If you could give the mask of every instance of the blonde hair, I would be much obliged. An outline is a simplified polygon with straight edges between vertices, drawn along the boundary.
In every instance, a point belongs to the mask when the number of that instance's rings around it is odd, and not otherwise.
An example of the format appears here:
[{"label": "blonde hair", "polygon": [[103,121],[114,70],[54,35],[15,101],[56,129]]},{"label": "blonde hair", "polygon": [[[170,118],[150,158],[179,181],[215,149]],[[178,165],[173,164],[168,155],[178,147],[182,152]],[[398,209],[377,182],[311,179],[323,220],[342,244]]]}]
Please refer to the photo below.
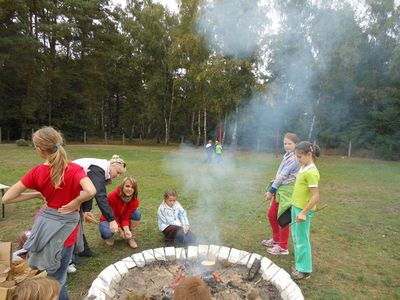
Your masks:
[{"label": "blonde hair", "polygon": [[110,166],[114,165],[118,165],[122,168],[124,173],[126,172],[126,165],[125,161],[121,158],[120,159],[119,155],[114,154],[111,159],[110,162]]},{"label": "blonde hair", "polygon": [[12,296],[12,300],[52,300],[58,298],[61,288],[59,282],[54,279],[49,278],[45,277],[40,278],[26,279],[18,285],[15,288]]},{"label": "blonde hair", "polygon": [[132,177],[128,176],[123,179],[119,187],[121,191],[121,195],[122,197],[126,197],[126,195],[124,193],[123,188],[126,182],[129,181],[132,183],[134,190],[134,192],[132,196],[132,199],[137,199],[138,197],[138,188],[137,183],[134,177]]},{"label": "blonde hair", "polygon": [[166,199],[170,196],[177,197],[177,193],[175,189],[171,188],[172,189],[167,189],[164,193],[164,199]]},{"label": "blonde hair", "polygon": [[284,138],[286,138],[290,140],[294,143],[296,144],[300,142],[300,140],[296,134],[294,133],[289,132],[285,134]]},{"label": "blonde hair", "polygon": [[181,282],[175,289],[173,297],[173,300],[211,300],[212,298],[210,290],[203,280],[197,277],[193,276],[185,277]]},{"label": "blonde hair", "polygon": [[34,146],[39,148],[47,154],[47,159],[49,163],[51,170],[50,174],[52,182],[55,188],[58,188],[61,184],[63,180],[65,170],[68,164],[68,160],[66,152],[63,146],[64,142],[61,133],[57,131],[52,127],[43,127],[35,132],[32,137],[32,139]]}]

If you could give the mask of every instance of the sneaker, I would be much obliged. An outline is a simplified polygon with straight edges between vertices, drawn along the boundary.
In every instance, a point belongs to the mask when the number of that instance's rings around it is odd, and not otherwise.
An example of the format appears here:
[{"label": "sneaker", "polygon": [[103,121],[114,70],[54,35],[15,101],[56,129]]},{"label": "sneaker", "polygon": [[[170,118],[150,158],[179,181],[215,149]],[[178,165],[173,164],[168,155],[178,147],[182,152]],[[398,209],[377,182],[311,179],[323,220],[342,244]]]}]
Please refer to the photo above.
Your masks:
[{"label": "sneaker", "polygon": [[299,280],[306,279],[310,278],[310,273],[302,272],[296,270],[292,272],[291,276],[293,280]]},{"label": "sneaker", "polygon": [[68,265],[67,269],[67,273],[75,273],[77,270],[74,264],[72,263]]},{"label": "sneaker", "polygon": [[289,250],[287,249],[285,249],[279,246],[280,245],[275,245],[274,247],[267,249],[267,251],[269,254],[276,255],[287,255],[289,254]]},{"label": "sneaker", "polygon": [[273,247],[279,243],[277,242],[275,242],[272,238],[267,240],[263,240],[262,239],[261,244],[267,247]]}]

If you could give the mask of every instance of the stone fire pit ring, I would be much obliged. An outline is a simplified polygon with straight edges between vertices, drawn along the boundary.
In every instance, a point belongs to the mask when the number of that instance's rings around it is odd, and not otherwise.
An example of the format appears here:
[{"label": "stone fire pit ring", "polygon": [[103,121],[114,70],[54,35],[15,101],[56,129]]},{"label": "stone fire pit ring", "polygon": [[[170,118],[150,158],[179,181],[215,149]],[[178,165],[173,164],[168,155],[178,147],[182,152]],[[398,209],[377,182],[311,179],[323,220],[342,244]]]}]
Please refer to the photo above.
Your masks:
[{"label": "stone fire pit ring", "polygon": [[304,297],[298,285],[294,282],[286,271],[275,264],[271,260],[256,253],[251,253],[233,248],[215,245],[199,245],[186,248],[165,247],[146,250],[139,253],[134,254],[106,267],[93,282],[85,299],[90,300],[104,300],[113,299],[116,294],[115,287],[130,270],[137,267],[142,268],[154,262],[161,261],[194,260],[204,257],[212,256],[221,261],[227,261],[232,264],[243,265],[250,269],[255,259],[261,260],[261,267],[259,272],[264,280],[268,281],[276,287],[280,293],[281,298],[285,300],[302,300]]}]

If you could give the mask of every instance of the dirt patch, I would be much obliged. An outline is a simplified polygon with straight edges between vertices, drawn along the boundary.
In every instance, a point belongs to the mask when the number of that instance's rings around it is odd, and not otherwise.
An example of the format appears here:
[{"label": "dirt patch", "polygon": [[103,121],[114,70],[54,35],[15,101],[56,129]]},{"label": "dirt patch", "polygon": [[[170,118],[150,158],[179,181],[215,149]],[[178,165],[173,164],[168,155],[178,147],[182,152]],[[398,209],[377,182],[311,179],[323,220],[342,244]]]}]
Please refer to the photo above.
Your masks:
[{"label": "dirt patch", "polygon": [[251,281],[247,280],[249,269],[245,266],[217,262],[212,270],[203,268],[199,262],[186,262],[182,263],[162,262],[149,264],[142,268],[133,268],[115,288],[117,292],[114,299],[133,300],[168,300],[172,299],[173,293],[173,287],[178,285],[177,281],[183,273],[187,276],[197,276],[203,279],[210,289],[214,300],[228,300],[243,299],[256,300],[281,299],[279,291],[269,282],[265,280],[258,273]]}]

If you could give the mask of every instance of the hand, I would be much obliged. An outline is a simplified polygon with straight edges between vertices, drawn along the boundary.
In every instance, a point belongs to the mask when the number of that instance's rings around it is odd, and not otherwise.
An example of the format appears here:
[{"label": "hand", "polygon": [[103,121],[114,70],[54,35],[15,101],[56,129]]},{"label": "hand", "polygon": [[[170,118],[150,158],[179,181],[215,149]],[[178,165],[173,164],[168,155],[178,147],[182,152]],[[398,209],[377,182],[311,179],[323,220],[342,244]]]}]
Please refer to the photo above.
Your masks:
[{"label": "hand", "polygon": [[190,227],[188,225],[184,225],[183,228],[183,230],[185,234],[189,231]]},{"label": "hand", "polygon": [[98,224],[98,222],[95,218],[92,212],[88,211],[90,212],[84,212],[83,215],[83,220],[88,223],[91,223]]},{"label": "hand", "polygon": [[268,191],[268,193],[267,191],[264,195],[264,200],[266,201],[272,199],[273,195],[273,194]]},{"label": "hand", "polygon": [[74,199],[67,204],[58,209],[58,212],[62,214],[66,214],[74,212],[79,210],[80,206],[80,203]]},{"label": "hand", "polygon": [[132,238],[132,234],[131,231],[128,230],[124,232],[125,234],[125,238],[127,239],[131,239]]},{"label": "hand", "polygon": [[109,223],[110,231],[113,233],[117,233],[119,231],[119,227],[116,221],[115,220],[110,222]]},{"label": "hand", "polygon": [[306,214],[302,211],[296,215],[296,220],[294,221],[299,222],[304,222],[306,219]]},{"label": "hand", "polygon": [[125,239],[126,237],[124,230],[120,227],[118,229],[119,234],[122,239]]}]

